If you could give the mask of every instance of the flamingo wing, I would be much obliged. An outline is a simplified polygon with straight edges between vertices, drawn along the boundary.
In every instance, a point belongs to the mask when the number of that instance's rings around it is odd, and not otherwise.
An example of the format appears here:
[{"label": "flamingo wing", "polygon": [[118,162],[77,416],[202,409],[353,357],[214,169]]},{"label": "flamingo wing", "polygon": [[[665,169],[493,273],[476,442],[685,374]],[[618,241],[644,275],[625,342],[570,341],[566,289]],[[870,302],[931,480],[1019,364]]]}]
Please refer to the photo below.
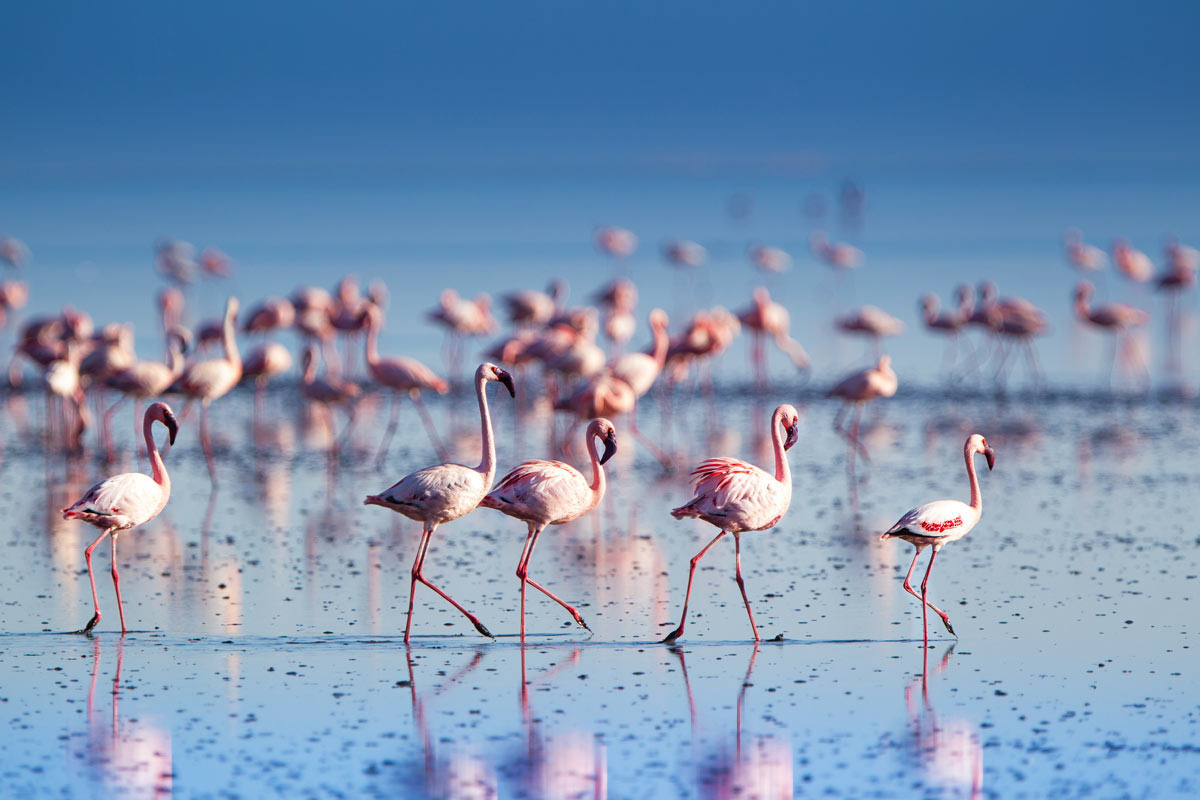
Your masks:
[{"label": "flamingo wing", "polygon": [[590,486],[582,474],[569,464],[555,461],[531,460],[518,465],[504,477],[481,504],[525,519],[532,518],[549,522],[569,521],[587,510],[590,497]]},{"label": "flamingo wing", "polygon": [[978,515],[969,505],[957,500],[941,500],[925,504],[908,511],[885,533],[884,537],[901,534],[936,539],[955,534],[964,535],[977,521]]},{"label": "flamingo wing", "polygon": [[111,518],[114,527],[125,528],[137,525],[153,517],[161,507],[164,499],[162,487],[149,476],[141,473],[125,473],[107,479],[92,487],[81,500],[64,510],[65,514],[73,516],[87,516]]},{"label": "flamingo wing", "polygon": [[733,458],[714,458],[703,461],[691,475],[694,482],[696,499],[704,497],[711,508],[722,509],[755,501],[777,484],[773,477],[755,465]]}]

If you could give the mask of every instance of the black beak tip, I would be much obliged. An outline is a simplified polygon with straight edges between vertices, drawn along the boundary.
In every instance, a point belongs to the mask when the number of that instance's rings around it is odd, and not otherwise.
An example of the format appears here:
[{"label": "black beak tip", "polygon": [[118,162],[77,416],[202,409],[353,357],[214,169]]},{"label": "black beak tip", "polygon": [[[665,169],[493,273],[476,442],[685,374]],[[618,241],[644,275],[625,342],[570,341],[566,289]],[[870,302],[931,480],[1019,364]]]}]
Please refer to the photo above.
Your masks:
[{"label": "black beak tip", "polygon": [[499,380],[506,388],[509,392],[511,397],[515,397],[515,384],[511,375],[508,371],[497,369],[497,376]]},{"label": "black beak tip", "polygon": [[784,449],[787,450],[791,448],[798,440],[798,427],[794,424],[787,428],[787,437],[784,444]]},{"label": "black beak tip", "polygon": [[602,465],[606,463],[617,451],[617,443],[615,433],[611,433],[604,439],[605,448],[599,463]]},{"label": "black beak tip", "polygon": [[178,424],[177,420],[173,414],[169,413],[165,417],[165,423],[168,430],[170,444],[174,445],[178,430]]},{"label": "black beak tip", "polygon": [[994,467],[995,459],[995,455],[994,451],[989,448],[985,453],[985,455],[989,470],[990,472]]}]

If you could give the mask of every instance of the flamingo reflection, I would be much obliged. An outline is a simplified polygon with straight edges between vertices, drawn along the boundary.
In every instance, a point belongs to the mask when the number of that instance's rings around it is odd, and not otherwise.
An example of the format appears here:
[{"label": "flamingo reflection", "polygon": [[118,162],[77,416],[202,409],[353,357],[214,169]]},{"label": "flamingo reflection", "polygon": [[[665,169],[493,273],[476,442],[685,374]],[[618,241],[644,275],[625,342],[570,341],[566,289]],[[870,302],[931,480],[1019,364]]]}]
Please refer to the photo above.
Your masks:
[{"label": "flamingo reflection", "polygon": [[[916,682],[910,682],[905,688],[905,701],[912,738],[908,741],[907,754],[924,773],[927,784],[938,787],[950,794],[938,796],[968,797],[974,800],[983,796],[983,747],[975,727],[967,719],[955,718],[940,723],[928,690],[928,648],[923,648],[923,666],[920,678],[920,703],[915,696]],[[945,672],[955,645],[951,644],[944,652],[935,674]]]}]

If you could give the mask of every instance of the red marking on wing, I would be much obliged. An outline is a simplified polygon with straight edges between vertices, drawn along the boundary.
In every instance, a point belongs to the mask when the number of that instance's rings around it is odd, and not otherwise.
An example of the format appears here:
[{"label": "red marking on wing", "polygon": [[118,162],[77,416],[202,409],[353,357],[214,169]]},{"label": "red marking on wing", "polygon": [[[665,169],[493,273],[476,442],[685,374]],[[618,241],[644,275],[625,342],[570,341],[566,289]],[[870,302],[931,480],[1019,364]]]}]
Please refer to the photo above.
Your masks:
[{"label": "red marking on wing", "polygon": [[942,522],[935,522],[924,521],[919,524],[925,531],[939,533],[961,526],[963,524],[961,516]]},{"label": "red marking on wing", "polygon": [[713,478],[719,478],[718,488],[724,488],[735,475],[753,475],[759,472],[757,468],[742,461],[730,458],[714,458],[702,462],[691,474],[691,478],[696,485]]}]

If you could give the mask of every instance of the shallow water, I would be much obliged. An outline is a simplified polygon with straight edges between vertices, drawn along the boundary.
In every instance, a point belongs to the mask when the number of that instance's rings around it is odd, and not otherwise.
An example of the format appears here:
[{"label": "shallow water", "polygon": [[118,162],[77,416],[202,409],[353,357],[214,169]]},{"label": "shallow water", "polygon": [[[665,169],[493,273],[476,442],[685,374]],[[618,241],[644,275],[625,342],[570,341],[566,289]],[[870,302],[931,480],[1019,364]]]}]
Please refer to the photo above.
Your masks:
[{"label": "shallow water", "polygon": [[[790,797],[793,793],[861,797],[1194,796],[1200,789],[1198,703],[1189,644],[1200,555],[1189,498],[1196,487],[1197,410],[1190,403],[1071,394],[993,396],[907,388],[864,424],[870,462],[855,458],[830,426],[837,407],[813,389],[778,387],[760,398],[738,388],[644,403],[641,423],[687,467],[710,455],[734,455],[769,464],[768,416],[776,403],[795,402],[802,412],[800,443],[790,452],[795,488],[792,508],[775,529],[745,536],[742,568],[764,642],[755,648],[734,581],[732,543],[723,541],[700,562],[686,635],[675,649],[654,643],[677,623],[689,560],[716,532],[703,522],[672,520],[667,511],[689,498],[685,468],[667,476],[616,420],[622,448],[611,464],[609,495],[596,513],[543,535],[530,574],[579,608],[595,635],[580,630],[552,601],[530,592],[527,646],[519,646],[517,566],[525,525],[484,508],[437,531],[425,574],[480,617],[498,638],[489,642],[432,592],[418,589],[412,646],[401,641],[419,525],[360,501],[437,458],[409,405],[385,468],[372,459],[386,418],[382,398],[369,397],[340,459],[327,458],[328,430],[309,419],[281,386],[254,425],[250,393],[240,391],[213,406],[220,488],[212,492],[190,417],[167,460],[175,490],[162,516],[118,541],[129,635],[120,638],[105,546],[94,558],[104,617],[93,638],[68,635],[91,615],[82,550],[97,532],[56,512],[105,475],[134,468],[131,409],[116,417],[121,465],[53,454],[43,446],[41,397],[7,397],[1,415],[0,485],[9,523],[0,536],[0,582],[6,589],[0,704],[6,718],[1,776],[10,796],[193,796],[670,797]],[[930,596],[952,614],[957,643],[932,619],[930,650],[922,650],[920,607],[900,589],[912,548],[877,536],[910,506],[941,497],[967,497],[960,447],[968,431],[983,432],[999,452],[995,471],[983,475],[984,519],[967,538],[942,550],[930,583]],[[508,397],[493,397],[501,470],[547,453],[548,420],[532,409],[517,419]],[[439,429],[467,464],[479,460],[474,398],[458,393],[429,402]]]}]

